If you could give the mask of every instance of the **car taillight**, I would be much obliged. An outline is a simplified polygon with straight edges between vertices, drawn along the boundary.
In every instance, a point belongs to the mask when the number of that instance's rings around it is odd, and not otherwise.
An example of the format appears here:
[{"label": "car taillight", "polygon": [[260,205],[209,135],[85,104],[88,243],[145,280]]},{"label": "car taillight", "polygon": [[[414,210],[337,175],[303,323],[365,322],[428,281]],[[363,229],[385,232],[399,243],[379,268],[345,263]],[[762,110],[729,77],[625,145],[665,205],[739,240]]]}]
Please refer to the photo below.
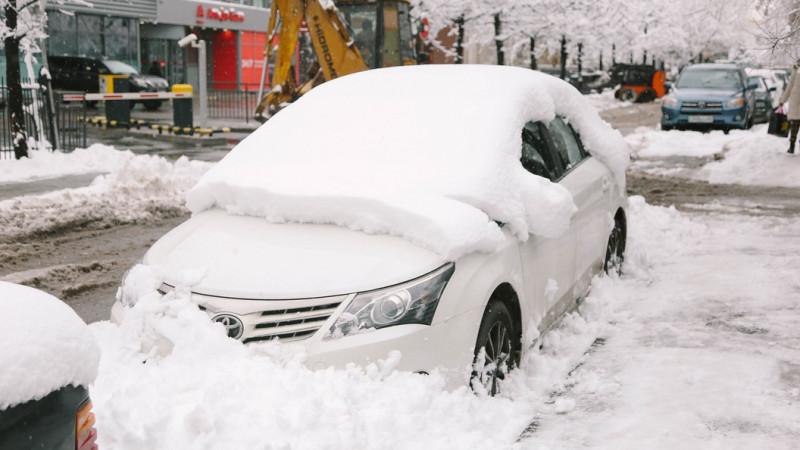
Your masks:
[{"label": "car taillight", "polygon": [[95,415],[91,412],[92,406],[91,400],[87,400],[79,410],[76,415],[76,433],[75,450],[97,450],[98,446],[95,442],[97,438],[97,431],[94,427],[95,421]]}]

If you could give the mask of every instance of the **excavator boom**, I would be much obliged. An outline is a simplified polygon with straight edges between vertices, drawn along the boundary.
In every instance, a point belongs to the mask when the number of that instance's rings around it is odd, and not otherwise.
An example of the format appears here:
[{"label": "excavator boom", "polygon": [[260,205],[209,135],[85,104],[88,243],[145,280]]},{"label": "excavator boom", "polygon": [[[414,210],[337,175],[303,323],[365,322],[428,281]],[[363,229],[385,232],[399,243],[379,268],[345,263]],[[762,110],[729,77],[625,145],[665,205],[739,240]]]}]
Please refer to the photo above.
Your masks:
[{"label": "excavator boom", "polygon": [[[275,56],[275,69],[272,80],[272,88],[261,100],[256,110],[256,117],[265,119],[276,112],[281,105],[292,101],[318,84],[345,74],[366,70],[367,66],[340,19],[336,8],[332,1],[326,1],[324,7],[321,0],[273,0],[268,31],[268,40],[277,32],[278,38],[277,52]],[[308,26],[312,44],[318,60],[319,68],[313,78],[300,87],[296,86],[290,72],[292,59],[303,19]],[[271,52],[271,46],[268,41],[265,56],[265,71]],[[279,30],[274,28],[279,23]]]}]

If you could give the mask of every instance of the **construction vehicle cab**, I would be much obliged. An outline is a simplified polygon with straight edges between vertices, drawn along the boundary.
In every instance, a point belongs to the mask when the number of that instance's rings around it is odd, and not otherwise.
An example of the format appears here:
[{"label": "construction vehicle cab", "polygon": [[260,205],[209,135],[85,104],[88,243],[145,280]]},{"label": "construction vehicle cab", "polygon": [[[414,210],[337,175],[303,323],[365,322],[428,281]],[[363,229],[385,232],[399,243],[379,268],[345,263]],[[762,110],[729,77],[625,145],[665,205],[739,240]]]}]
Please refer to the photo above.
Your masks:
[{"label": "construction vehicle cab", "polygon": [[622,101],[633,102],[650,102],[662,97],[667,93],[664,84],[667,76],[663,70],[657,70],[653,67],[649,65],[616,64],[610,69],[611,78],[610,85],[614,86],[619,85],[619,89],[615,93],[615,97]]},{"label": "construction vehicle cab", "polygon": [[[335,2],[328,0],[273,0],[267,32],[268,40],[260,92],[261,101],[256,109],[256,119],[265,120],[286,104],[293,101],[317,85],[334,78],[368,69],[416,63],[416,55],[411,24],[409,0],[339,0]],[[309,74],[309,79],[301,84],[291,73],[291,66],[298,63],[300,48],[298,44],[299,34],[306,28],[316,61]],[[274,57],[274,72],[271,78],[271,88],[264,93],[265,84],[272,54]]]}]

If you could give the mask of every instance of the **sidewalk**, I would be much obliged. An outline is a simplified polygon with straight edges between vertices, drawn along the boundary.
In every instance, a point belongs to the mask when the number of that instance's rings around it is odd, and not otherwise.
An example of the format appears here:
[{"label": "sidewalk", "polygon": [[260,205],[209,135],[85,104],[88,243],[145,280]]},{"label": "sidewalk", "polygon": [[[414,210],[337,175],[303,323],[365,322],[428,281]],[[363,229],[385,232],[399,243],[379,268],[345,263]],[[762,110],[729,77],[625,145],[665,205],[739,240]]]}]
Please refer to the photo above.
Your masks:
[{"label": "sidewalk", "polygon": [[[168,131],[160,131],[146,126],[126,128],[117,128],[100,125],[87,124],[87,146],[96,143],[100,143],[132,151],[136,153],[158,154],[167,157],[178,157],[184,155],[192,159],[216,161],[262,124],[254,119],[210,119],[206,121],[207,127],[214,130],[213,134],[175,134]],[[138,103],[131,111],[131,120],[140,120],[148,124],[173,125],[173,110],[170,102],[165,102],[158,110],[148,111]],[[105,108],[101,101],[95,108],[87,108],[86,115],[88,119],[105,117]],[[196,127],[201,124],[196,111],[193,120]]]}]

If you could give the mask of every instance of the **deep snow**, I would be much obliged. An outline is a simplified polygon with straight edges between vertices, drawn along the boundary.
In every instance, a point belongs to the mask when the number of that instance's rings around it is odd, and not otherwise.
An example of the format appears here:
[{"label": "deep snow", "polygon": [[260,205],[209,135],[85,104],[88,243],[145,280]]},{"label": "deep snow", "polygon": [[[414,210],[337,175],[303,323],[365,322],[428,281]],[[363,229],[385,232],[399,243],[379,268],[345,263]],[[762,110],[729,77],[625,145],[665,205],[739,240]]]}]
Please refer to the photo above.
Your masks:
[{"label": "deep snow", "polygon": [[[529,449],[552,448],[751,448],[794,449],[800,436],[800,285],[796,276],[800,261],[800,221],[796,218],[763,216],[714,210],[686,212],[646,204],[641,197],[631,198],[628,254],[623,277],[598,277],[580,313],[566,317],[560,327],[545,337],[543,350],[529,352],[502,398],[479,398],[465,389],[445,393],[439,375],[423,376],[391,372],[392,362],[403,355],[389,354],[380,366],[311,372],[302,365],[302,348],[274,343],[244,347],[228,339],[181,295],[167,302],[147,301],[119,327],[104,321],[89,326],[101,344],[100,372],[91,392],[98,418],[99,442],[104,449],[239,448],[291,449],[344,448],[508,448]],[[785,155],[784,141],[765,134],[762,127],[746,132],[700,134],[641,130],[627,137],[638,170],[666,170],[656,162],[686,154],[707,155],[722,152],[723,159],[704,159],[700,168],[683,167],[674,172],[689,177],[715,176],[716,182],[800,185],[793,174],[800,170],[800,157]],[[68,220],[69,206],[103,207],[102,192],[116,189],[112,183],[98,183],[92,196],[63,192],[56,195],[67,207],[58,211],[38,206],[41,196],[19,199],[17,212],[34,220]],[[186,186],[192,176],[175,163],[147,161],[165,169],[140,173],[140,183],[156,177],[166,185]],[[140,352],[158,333],[171,337],[177,346],[167,358]],[[147,200],[118,191],[131,210],[146,209]],[[0,203],[0,218],[9,215],[8,202]],[[1,172],[15,161],[0,161]],[[118,169],[108,168],[112,178]]]}]

